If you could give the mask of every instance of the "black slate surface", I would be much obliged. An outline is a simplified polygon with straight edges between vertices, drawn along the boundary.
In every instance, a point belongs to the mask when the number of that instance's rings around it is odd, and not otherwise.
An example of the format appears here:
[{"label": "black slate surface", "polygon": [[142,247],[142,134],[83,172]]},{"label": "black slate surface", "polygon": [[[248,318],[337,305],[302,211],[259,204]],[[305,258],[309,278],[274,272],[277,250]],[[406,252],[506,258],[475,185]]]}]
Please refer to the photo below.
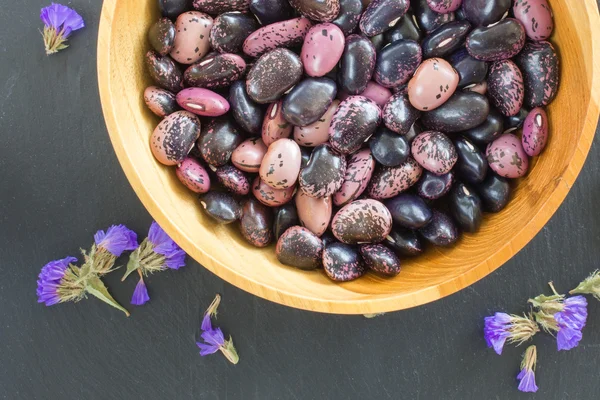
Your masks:
[{"label": "black slate surface", "polygon": [[[600,192],[600,147],[596,139],[583,170],[565,202],[549,223],[523,251],[487,278],[452,296],[424,306],[368,320],[360,316],[332,316],[296,310],[264,301],[229,285],[193,262],[181,271],[160,273],[147,279],[153,301],[134,310],[130,319],[94,299],[47,308],[36,303],[35,289],[38,269],[51,259],[78,254],[78,248],[90,246],[94,231],[114,223],[125,223],[143,236],[151,221],[124,176],[111,147],[101,113],[96,78],[96,38],[101,5],[99,0],[71,1],[87,21],[87,27],[73,36],[70,49],[48,58],[43,54],[38,10],[49,1],[5,1],[0,14],[0,286],[0,398],[9,399],[473,399],[514,399],[532,397],[518,392],[515,378],[523,348],[508,347],[501,358],[486,347],[482,335],[483,317],[497,310],[520,313],[527,298],[548,289],[545,283],[553,279],[559,291],[571,288],[598,266],[600,254],[600,216],[597,203]],[[600,308],[597,300],[590,299],[590,315],[581,345],[572,351],[557,353],[552,337],[539,335],[534,340],[539,350],[538,399],[596,399],[600,390]],[[242,361],[234,367],[219,355],[201,358],[195,345],[201,312],[217,292],[223,296],[218,322],[234,339]],[[127,306],[135,284],[134,278],[121,285],[118,273],[110,275],[106,282],[118,300]]]}]

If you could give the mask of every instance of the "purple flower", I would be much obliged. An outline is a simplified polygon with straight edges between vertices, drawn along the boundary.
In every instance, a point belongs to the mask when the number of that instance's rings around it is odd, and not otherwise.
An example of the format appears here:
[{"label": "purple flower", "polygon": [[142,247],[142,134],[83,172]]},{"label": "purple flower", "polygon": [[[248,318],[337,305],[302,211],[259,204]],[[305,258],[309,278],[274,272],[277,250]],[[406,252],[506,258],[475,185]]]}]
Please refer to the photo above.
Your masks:
[{"label": "purple flower", "polygon": [[133,295],[132,294],[131,304],[140,306],[144,304],[150,300],[148,293],[147,288],[144,281],[141,276],[139,281],[135,288]]},{"label": "purple flower", "polygon": [[581,330],[585,327],[587,318],[587,300],[582,296],[575,296],[564,300],[563,310],[554,314],[554,318],[557,324],[558,331],[557,334],[557,350],[569,350],[577,346],[582,338],[582,334]]},{"label": "purple flower", "polygon": [[74,10],[66,6],[54,3],[49,6],[41,9],[40,17],[46,27],[52,28],[61,33],[62,37],[66,39],[69,37],[71,32],[83,28],[85,25],[82,17]]},{"label": "purple flower", "polygon": [[224,336],[220,328],[215,328],[203,332],[201,336],[206,343],[197,342],[197,345],[200,349],[200,355],[204,356],[218,352],[223,345],[224,347],[225,341]]},{"label": "purple flower", "polygon": [[162,255],[165,257],[164,264],[169,268],[176,270],[185,265],[185,260],[186,254],[166,233],[155,221],[153,221],[149,230],[148,236],[148,240],[152,243],[154,252]]},{"label": "purple flower", "polygon": [[526,341],[535,335],[539,330],[536,324],[531,319],[514,315],[510,315],[505,313],[495,313],[495,316],[489,316],[484,319],[484,337],[488,347],[493,347],[497,354],[501,354],[506,341],[520,344]]},{"label": "purple flower", "polygon": [[123,225],[114,225],[109,227],[105,234],[104,230],[99,230],[94,236],[94,238],[96,245],[99,249],[103,249],[111,253],[116,257],[120,257],[123,252],[127,250],[135,250],[138,246],[136,233],[130,230]]},{"label": "purple flower", "polygon": [[216,315],[218,306],[219,306],[221,297],[217,294],[215,298],[206,311],[203,318],[201,326],[202,333],[201,336],[205,343],[195,342],[200,349],[200,356],[206,356],[221,351],[223,354],[231,363],[236,364],[239,362],[239,357],[235,348],[231,337],[227,340],[225,340],[222,330],[218,327],[213,328],[211,321],[211,316]]},{"label": "purple flower", "polygon": [[67,257],[60,260],[51,261],[43,267],[39,275],[36,292],[38,297],[38,303],[45,303],[46,306],[50,306],[58,303],[62,300],[58,290],[67,271],[70,263],[78,262],[76,257]]},{"label": "purple flower", "polygon": [[538,388],[535,381],[535,371],[523,369],[518,375],[517,378],[520,381],[518,386],[518,390],[525,392],[537,392]]},{"label": "purple flower", "polygon": [[42,33],[46,52],[49,55],[57,52],[68,47],[66,43],[67,39],[73,31],[83,28],[85,25],[82,17],[75,11],[68,7],[58,4],[53,3],[49,6],[41,9],[40,17],[45,26]]},{"label": "purple flower", "polygon": [[525,392],[537,392],[538,388],[535,381],[535,369],[537,361],[537,350],[535,344],[527,348],[524,354],[523,359],[521,363],[521,370],[516,378],[520,381],[518,386],[518,390]]}]

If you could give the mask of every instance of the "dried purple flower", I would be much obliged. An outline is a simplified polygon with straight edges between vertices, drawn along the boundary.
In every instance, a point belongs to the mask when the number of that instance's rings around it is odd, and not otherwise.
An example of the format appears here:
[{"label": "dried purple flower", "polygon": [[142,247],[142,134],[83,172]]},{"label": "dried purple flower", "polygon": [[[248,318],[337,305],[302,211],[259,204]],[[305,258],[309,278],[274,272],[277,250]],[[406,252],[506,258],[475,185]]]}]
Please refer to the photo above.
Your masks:
[{"label": "dried purple flower", "polygon": [[539,330],[538,326],[530,318],[511,315],[504,313],[495,313],[495,316],[489,316],[484,319],[484,337],[488,347],[493,347],[496,353],[501,355],[505,342],[514,343],[519,345],[533,337]]},{"label": "dried purple flower", "polygon": [[220,295],[217,294],[215,298],[204,314],[201,327],[202,332],[201,336],[205,343],[195,342],[200,349],[200,355],[205,356],[216,353],[219,349],[231,363],[236,364],[239,362],[239,358],[230,335],[229,340],[225,340],[223,333],[219,327],[213,328],[211,321],[211,316],[216,316],[217,310],[220,303]]},{"label": "dried purple flower", "polygon": [[118,304],[110,294],[102,281],[97,274],[92,271],[90,264],[85,264],[81,267],[77,267],[71,263],[78,261],[73,257],[68,257],[61,260],[52,261],[44,266],[39,275],[36,291],[39,303],[44,303],[49,306],[59,303],[71,301],[77,302],[84,298],[89,294],[122,311],[129,317],[128,311]]},{"label": "dried purple flower", "polygon": [[116,257],[120,257],[123,252],[127,250],[133,250],[138,247],[137,238],[137,234],[123,225],[113,225],[107,229],[106,234],[103,230],[99,230],[94,236],[95,243],[99,251],[104,250],[110,253]]},{"label": "dried purple flower", "polygon": [[53,3],[49,6],[41,9],[40,17],[45,26],[42,34],[44,39],[46,54],[50,55],[68,47],[69,46],[65,43],[71,32],[83,28],[85,25],[82,17],[74,10],[66,6]]},{"label": "dried purple flower", "polygon": [[[75,291],[68,290],[64,282],[65,276],[69,271],[71,263],[77,262],[77,258],[73,257],[67,257],[63,259],[50,262],[43,267],[39,275],[37,283],[37,289],[38,303],[44,303],[47,307],[61,302],[68,301],[70,297],[75,295]],[[79,287],[75,297],[79,297],[83,292],[83,287]],[[66,293],[72,291],[73,294]]]},{"label": "dried purple flower", "polygon": [[565,296],[557,293],[551,281],[549,285],[555,294],[551,296],[540,295],[528,301],[540,310],[534,313],[536,321],[541,325],[544,330],[550,333],[556,332],[557,344],[558,350],[569,350],[577,346],[582,338],[582,330],[586,323],[587,317],[587,300],[582,296],[576,296],[565,299]]},{"label": "dried purple flower", "polygon": [[131,303],[133,305],[137,305],[139,306],[144,304],[150,300],[147,288],[144,281],[142,276],[140,276],[140,280],[136,286],[134,292],[132,296]]},{"label": "dried purple flower", "polygon": [[523,392],[537,392],[538,388],[535,381],[535,371],[537,360],[537,350],[535,344],[527,348],[523,356],[523,359],[521,363],[521,371],[517,376],[517,380],[520,380],[519,384],[518,389]]},{"label": "dried purple flower", "polygon": [[130,256],[126,272],[122,279],[123,280],[135,270],[140,269],[144,275],[168,269],[178,269],[185,265],[186,254],[166,233],[156,222],[153,222],[149,230],[148,236],[134,252]]},{"label": "dried purple flower", "polygon": [[571,294],[589,294],[594,296],[598,300],[600,300],[600,270],[596,270],[588,277],[583,281],[574,289],[569,292]]}]

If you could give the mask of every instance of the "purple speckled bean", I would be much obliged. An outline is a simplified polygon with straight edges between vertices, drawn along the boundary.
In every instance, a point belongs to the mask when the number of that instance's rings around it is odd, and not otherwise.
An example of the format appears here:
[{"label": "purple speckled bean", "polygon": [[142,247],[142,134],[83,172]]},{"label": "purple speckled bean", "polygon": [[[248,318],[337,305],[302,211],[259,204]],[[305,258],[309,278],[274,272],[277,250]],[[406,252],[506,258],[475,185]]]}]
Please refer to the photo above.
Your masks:
[{"label": "purple speckled bean", "polygon": [[298,216],[302,225],[319,237],[327,230],[332,214],[332,205],[331,196],[321,198],[317,198],[306,195],[301,189],[295,194],[295,202]]},{"label": "purple speckled bean", "polygon": [[149,109],[156,115],[160,117],[164,117],[180,109],[176,101],[176,98],[174,94],[168,91],[155,86],[150,86],[144,90],[144,100]]},{"label": "purple speckled bean", "polygon": [[301,14],[312,20],[322,22],[329,22],[336,18],[340,10],[340,0],[289,0],[289,3]]},{"label": "purple speckled bean", "polygon": [[345,282],[354,280],[364,275],[367,270],[360,256],[354,247],[343,243],[336,242],[329,245],[324,249],[322,262],[324,270],[328,277],[334,281],[339,282]]},{"label": "purple speckled bean", "polygon": [[228,86],[233,82],[241,78],[246,70],[246,63],[240,56],[233,54],[218,54],[213,56],[204,58],[197,63],[189,67],[184,73],[184,79],[187,85],[196,87],[213,88],[223,88]]},{"label": "purple speckled bean", "polygon": [[533,40],[545,40],[549,38],[552,33],[554,25],[553,22],[553,14],[547,0],[515,0],[513,8],[513,14],[524,26],[528,37]]},{"label": "purple speckled bean", "polygon": [[276,189],[285,189],[294,186],[297,180],[301,164],[301,152],[297,143],[290,139],[280,139],[271,144],[261,163],[259,172],[261,179],[268,185]]},{"label": "purple speckled bean", "polygon": [[523,77],[519,69],[514,62],[510,60],[496,61],[491,66],[489,72],[487,81],[488,85],[488,94],[493,105],[505,116],[513,116],[517,114],[522,107],[524,99],[524,88]]},{"label": "purple speckled bean", "polygon": [[407,92],[410,102],[415,109],[422,111],[430,111],[439,107],[447,101],[456,90],[459,82],[459,75],[452,65],[443,59],[439,58],[433,58],[424,61],[417,69],[408,84]]},{"label": "purple speckled bean", "polygon": [[152,152],[156,159],[163,164],[170,166],[178,164],[184,160],[193,146],[201,131],[201,124],[199,119],[192,113],[185,111],[177,111],[164,118],[158,125],[153,132],[150,138],[150,143]]},{"label": "purple speckled bean", "polygon": [[224,165],[216,169],[215,173],[220,184],[224,186],[228,190],[233,193],[239,195],[247,195],[250,190],[250,184],[247,177],[243,172],[231,165]]},{"label": "purple speckled bean", "polygon": [[279,261],[283,264],[293,266],[305,270],[317,269],[321,263],[322,254],[324,247],[323,242],[314,234],[304,227],[294,226],[284,232],[277,242],[276,249],[276,255]]},{"label": "purple speckled bean", "polygon": [[242,203],[242,215],[240,219],[240,231],[243,237],[251,244],[258,248],[266,247],[272,241],[274,236],[273,227],[273,213],[271,209],[262,204],[256,199],[249,197]]},{"label": "purple speckled bean", "polygon": [[151,77],[158,86],[175,93],[182,89],[183,76],[179,68],[173,60],[168,56],[163,57],[154,51],[150,51],[146,53],[145,59],[148,70]]},{"label": "purple speckled bean", "polygon": [[193,0],[193,7],[198,10],[214,15],[219,14],[226,12],[233,11],[247,11],[249,8],[250,0]]},{"label": "purple speckled bean", "polygon": [[372,0],[364,12],[359,23],[360,30],[367,36],[370,37],[380,34],[392,28],[407,11],[410,5],[410,0]]},{"label": "purple speckled bean", "polygon": [[395,167],[388,167],[384,166],[377,169],[370,180],[367,190],[369,197],[376,199],[385,199],[393,197],[407,190],[418,182],[424,170],[413,158],[409,157],[405,162]]},{"label": "purple speckled bean", "polygon": [[309,196],[319,198],[332,196],[341,187],[344,180],[346,168],[346,159],[326,144],[322,144],[314,148],[314,149],[306,167],[301,170],[299,178],[299,184],[302,191]]},{"label": "purple speckled bean", "polygon": [[335,206],[343,206],[359,197],[365,190],[372,176],[375,166],[375,161],[371,153],[370,149],[366,148],[353,154],[348,162],[343,183],[339,190],[335,194],[333,199]]},{"label": "purple speckled bean", "polygon": [[178,104],[183,108],[189,111],[202,116],[220,116],[224,114],[229,110],[230,106],[226,99],[216,93],[206,89],[193,87],[185,89],[179,92],[176,97]]},{"label": "purple speckled bean", "polygon": [[221,53],[241,53],[246,37],[259,28],[259,24],[252,15],[245,14],[238,12],[229,12],[218,15],[215,19],[212,26],[209,39],[211,47],[215,50]]},{"label": "purple speckled bean", "polygon": [[291,135],[293,127],[290,123],[285,120],[282,114],[282,99],[280,101],[270,104],[265,114],[261,131],[263,142],[268,146],[277,140],[284,138],[289,138]]},{"label": "purple speckled bean", "polygon": [[371,270],[386,276],[395,276],[399,274],[401,268],[399,259],[394,252],[387,247],[381,244],[372,244],[366,245],[360,245],[360,253],[365,263]]},{"label": "purple speckled bean", "polygon": [[329,133],[328,131],[334,114],[340,104],[340,100],[334,100],[330,105],[326,112],[315,122],[304,127],[296,126],[294,128],[294,139],[299,145],[309,147],[315,147],[321,144],[326,143],[329,139]]},{"label": "purple speckled bean", "polygon": [[352,96],[340,103],[333,117],[329,130],[329,142],[334,149],[343,154],[349,154],[358,150],[362,145],[375,131],[380,121],[381,112],[378,106],[374,101],[362,96]]},{"label": "purple speckled bean", "polygon": [[254,101],[260,104],[270,103],[278,100],[286,92],[301,80],[303,72],[303,68],[301,60],[296,54],[289,50],[284,48],[277,48],[261,56],[254,64],[248,73],[246,84],[247,93]]},{"label": "purple speckled bean", "polygon": [[428,6],[434,11],[438,13],[443,14],[455,11],[459,9],[462,4],[462,0],[427,0]]},{"label": "purple speckled bean", "polygon": [[168,18],[162,18],[155,22],[148,31],[148,39],[151,47],[163,56],[169,54],[173,47],[176,30],[172,21]]},{"label": "purple speckled bean", "polygon": [[200,150],[203,159],[212,166],[217,167],[227,164],[230,160],[234,151],[243,141],[243,136],[239,130],[231,120],[225,119],[215,119],[204,125],[200,137],[197,142],[197,146]]},{"label": "purple speckled bean", "polygon": [[177,19],[176,24],[176,33],[173,47],[170,54],[173,59],[178,62],[184,64],[191,64],[200,60],[208,51],[210,47],[209,40],[209,36],[213,21],[212,17],[206,14],[195,11],[191,11],[181,14]]},{"label": "purple speckled bean", "polygon": [[476,59],[486,61],[497,61],[511,58],[520,52],[525,43],[526,36],[524,27],[518,20],[511,18],[507,18],[495,24],[487,27],[480,27],[476,28],[467,36],[466,43],[466,48],[470,55]]},{"label": "purple speckled bean", "polygon": [[268,149],[261,138],[250,138],[241,143],[233,152],[231,158],[232,163],[239,169],[246,172],[255,173],[259,172],[261,162]]},{"label": "purple speckled bean", "polygon": [[279,206],[287,203],[292,200],[295,187],[294,185],[286,189],[274,189],[265,183],[258,177],[256,177],[252,184],[252,193],[260,202],[268,206],[273,207]]},{"label": "purple speckled bean", "polygon": [[486,152],[488,163],[491,169],[499,175],[508,178],[517,178],[522,177],[527,173],[528,167],[528,157],[523,148],[521,141],[518,137],[512,134],[504,134],[488,145]]},{"label": "purple speckled bean", "polygon": [[411,152],[416,161],[425,169],[438,175],[442,175],[447,173],[452,169],[458,158],[456,150],[452,142],[447,136],[440,132],[432,131],[421,132],[413,141]]},{"label": "purple speckled bean", "polygon": [[306,34],[312,25],[308,19],[304,18],[295,18],[290,20],[278,22],[263,27],[250,34],[246,39],[243,45],[243,50],[245,54],[253,57],[257,57],[270,50],[280,47],[292,47],[302,43]]},{"label": "purple speckled bean", "polygon": [[401,40],[393,43],[382,49],[378,54],[373,77],[375,81],[385,87],[390,88],[397,87],[404,84],[408,81],[422,61],[422,51],[421,47],[417,42],[410,40]]},{"label": "purple speckled bean", "polygon": [[530,156],[537,156],[542,152],[546,145],[549,132],[549,127],[547,115],[544,109],[538,107],[531,110],[527,116],[523,125],[522,144],[525,152]]},{"label": "purple speckled bean", "polygon": [[553,45],[549,42],[543,41],[526,43],[521,53],[516,56],[514,60],[523,75],[525,90],[525,94],[524,105],[528,108],[533,108],[547,105],[555,98],[559,85],[559,61]]},{"label": "purple speckled bean", "polygon": [[196,193],[207,193],[210,189],[210,178],[205,168],[195,159],[191,157],[188,157],[179,164],[176,169],[176,175],[178,178],[187,188]]},{"label": "purple speckled bean", "polygon": [[410,102],[406,91],[402,91],[393,95],[385,105],[382,116],[385,126],[389,129],[399,134],[403,135],[407,133],[421,114],[421,112],[412,106]]},{"label": "purple speckled bean", "polygon": [[322,23],[314,26],[310,29],[305,37],[301,52],[301,59],[303,63],[306,74],[313,77],[320,77],[325,75],[333,69],[337,64],[343,52],[345,43],[345,38],[343,33],[340,28],[331,23]]},{"label": "purple speckled bean", "polygon": [[355,201],[345,206],[337,212],[332,221],[331,228],[334,235],[337,239],[344,243],[351,244],[376,243],[383,241],[390,232],[392,227],[392,218],[390,212],[381,202],[371,199],[364,199]]}]

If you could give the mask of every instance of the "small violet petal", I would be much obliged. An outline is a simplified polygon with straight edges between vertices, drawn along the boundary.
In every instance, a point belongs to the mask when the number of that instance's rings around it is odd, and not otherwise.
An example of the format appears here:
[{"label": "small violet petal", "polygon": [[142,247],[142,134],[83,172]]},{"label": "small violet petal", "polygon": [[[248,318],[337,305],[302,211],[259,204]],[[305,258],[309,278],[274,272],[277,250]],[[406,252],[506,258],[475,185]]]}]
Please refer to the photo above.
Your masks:
[{"label": "small violet petal", "polygon": [[131,303],[133,305],[137,305],[139,306],[144,304],[150,300],[150,298],[143,278],[141,278],[135,288],[134,292],[132,296]]},{"label": "small violet petal", "polygon": [[520,381],[518,389],[523,392],[537,392],[538,388],[535,381],[535,375],[534,371],[523,369],[517,377]]}]

